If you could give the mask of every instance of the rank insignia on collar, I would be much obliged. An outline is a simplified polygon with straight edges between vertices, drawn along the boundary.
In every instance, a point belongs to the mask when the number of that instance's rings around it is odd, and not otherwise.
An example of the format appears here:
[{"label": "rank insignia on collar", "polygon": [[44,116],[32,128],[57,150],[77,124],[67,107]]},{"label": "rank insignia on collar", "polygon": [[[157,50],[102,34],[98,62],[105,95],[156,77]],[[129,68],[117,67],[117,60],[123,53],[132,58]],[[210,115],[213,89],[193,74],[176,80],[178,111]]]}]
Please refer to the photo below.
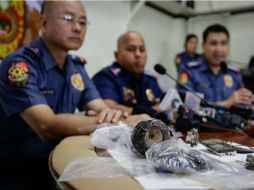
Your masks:
[{"label": "rank insignia on collar", "polygon": [[224,83],[226,87],[232,87],[233,85],[233,79],[231,75],[227,74],[225,75],[224,76]]},{"label": "rank insignia on collar", "polygon": [[74,88],[80,91],[84,90],[85,86],[84,87],[84,82],[80,74],[81,73],[73,73],[71,77],[71,83]]},{"label": "rank insignia on collar", "polygon": [[152,90],[153,89],[146,89],[146,95],[148,99],[150,102],[154,102],[156,99],[154,94]]},{"label": "rank insignia on collar", "polygon": [[29,75],[28,71],[29,71],[27,63],[23,61],[18,61],[20,62],[15,62],[11,63],[10,67],[8,71],[8,83],[12,86],[25,86],[27,82]]},{"label": "rank insignia on collar", "polygon": [[121,69],[119,68],[111,68],[110,70],[112,74],[116,77],[118,76],[121,71]]},{"label": "rank insignia on collar", "polygon": [[127,87],[123,87],[123,89],[124,101],[128,103],[135,104],[137,103],[137,101],[135,97],[135,94],[133,89]]}]

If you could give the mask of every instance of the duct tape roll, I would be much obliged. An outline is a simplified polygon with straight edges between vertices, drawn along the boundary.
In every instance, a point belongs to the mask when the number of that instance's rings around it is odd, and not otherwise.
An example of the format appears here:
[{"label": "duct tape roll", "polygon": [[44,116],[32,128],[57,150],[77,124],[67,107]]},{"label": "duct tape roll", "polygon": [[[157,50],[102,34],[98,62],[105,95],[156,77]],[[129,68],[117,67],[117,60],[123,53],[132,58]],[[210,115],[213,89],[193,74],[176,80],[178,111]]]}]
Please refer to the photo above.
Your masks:
[{"label": "duct tape roll", "polygon": [[142,121],[137,124],[132,133],[131,139],[134,150],[133,151],[143,157],[145,157],[145,152],[149,149],[152,144],[156,144],[161,142],[170,138],[171,133],[170,129],[166,126],[166,124],[159,120],[155,119],[151,119],[151,120]]}]

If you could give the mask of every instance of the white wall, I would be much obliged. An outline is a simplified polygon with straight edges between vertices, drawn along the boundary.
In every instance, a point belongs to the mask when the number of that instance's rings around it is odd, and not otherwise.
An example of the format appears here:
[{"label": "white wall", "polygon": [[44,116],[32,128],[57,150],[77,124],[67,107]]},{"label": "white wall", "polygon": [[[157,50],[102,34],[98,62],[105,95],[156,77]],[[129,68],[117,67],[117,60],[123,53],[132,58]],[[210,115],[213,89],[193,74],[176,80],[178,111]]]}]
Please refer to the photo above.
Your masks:
[{"label": "white wall", "polygon": [[89,1],[85,1],[84,3],[90,25],[88,25],[87,32],[84,44],[79,50],[80,51],[74,53],[83,57],[88,61],[86,68],[90,77],[91,77],[104,66],[111,64],[114,59],[113,53],[115,49],[116,40],[120,34],[126,31],[126,23],[130,10],[130,3],[121,1],[117,2]]}]

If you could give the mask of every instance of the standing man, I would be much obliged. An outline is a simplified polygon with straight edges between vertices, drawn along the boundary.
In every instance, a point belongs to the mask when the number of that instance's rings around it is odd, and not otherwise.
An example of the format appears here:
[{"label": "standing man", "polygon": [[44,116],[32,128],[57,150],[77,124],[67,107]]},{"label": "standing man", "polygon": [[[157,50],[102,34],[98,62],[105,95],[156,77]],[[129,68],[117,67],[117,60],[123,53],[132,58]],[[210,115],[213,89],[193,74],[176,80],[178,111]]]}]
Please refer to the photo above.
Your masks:
[{"label": "standing man", "polygon": [[[20,49],[6,57],[2,62],[0,66],[0,167],[1,171],[0,178],[0,189],[3,190],[51,189],[47,161],[49,153],[59,140],[67,136],[73,135],[88,134],[96,129],[97,123],[108,122],[116,123],[122,115],[122,111],[112,110],[106,105],[95,88],[84,69],[85,60],[74,56],[68,55],[68,50],[76,50],[80,48],[84,39],[87,27],[87,16],[84,8],[81,2],[77,1],[45,1],[42,6],[41,27],[42,35],[40,40],[32,42],[25,47]],[[88,110],[92,110],[94,117],[82,116],[74,115],[73,113],[76,107]]]},{"label": "standing man", "polygon": [[[229,32],[223,25],[215,24],[210,26],[204,31],[203,36],[203,49],[204,57],[200,63],[196,65],[187,65],[186,69],[180,73],[179,78],[179,82],[184,85],[191,90],[196,92],[203,93],[206,100],[213,103],[217,103],[223,106],[230,106],[238,104],[248,104],[252,103],[254,99],[252,93],[247,89],[243,87],[242,82],[240,71],[232,68],[227,65],[225,61],[228,55],[229,43]],[[185,90],[179,85],[176,87],[180,90]]]},{"label": "standing man", "polygon": [[158,106],[163,93],[159,87],[156,78],[144,73],[146,63],[147,59],[147,54],[144,40],[141,34],[133,31],[129,31],[121,35],[118,40],[117,45],[117,50],[115,54],[116,61],[111,65],[103,69],[94,76],[93,80],[102,97],[105,101],[111,108],[118,109],[128,112],[129,114],[146,113],[152,116],[159,110]]}]

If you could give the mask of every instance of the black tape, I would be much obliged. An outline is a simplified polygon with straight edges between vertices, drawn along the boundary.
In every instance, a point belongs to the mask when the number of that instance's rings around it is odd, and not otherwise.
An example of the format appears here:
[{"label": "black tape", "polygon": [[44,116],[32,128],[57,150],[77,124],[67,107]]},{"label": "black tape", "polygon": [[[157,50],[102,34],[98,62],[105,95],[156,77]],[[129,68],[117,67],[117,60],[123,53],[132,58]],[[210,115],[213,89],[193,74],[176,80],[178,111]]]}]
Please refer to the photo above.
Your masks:
[{"label": "black tape", "polygon": [[131,139],[135,152],[136,152],[143,157],[145,157],[145,153],[150,147],[153,144],[159,143],[170,138],[171,132],[167,126],[161,121],[156,119],[152,119],[150,120],[142,121],[138,123],[136,127],[134,128]]}]

